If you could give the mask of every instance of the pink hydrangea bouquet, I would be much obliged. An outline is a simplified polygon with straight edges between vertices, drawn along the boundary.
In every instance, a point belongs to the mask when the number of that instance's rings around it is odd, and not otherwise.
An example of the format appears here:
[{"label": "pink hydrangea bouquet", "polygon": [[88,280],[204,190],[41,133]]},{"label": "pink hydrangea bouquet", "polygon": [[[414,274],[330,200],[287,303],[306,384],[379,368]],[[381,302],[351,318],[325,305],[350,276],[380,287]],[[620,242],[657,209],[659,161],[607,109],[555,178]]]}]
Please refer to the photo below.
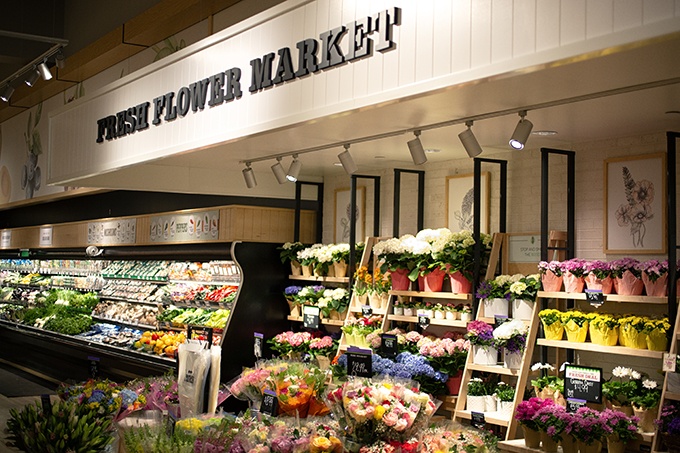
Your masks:
[{"label": "pink hydrangea bouquet", "polygon": [[266,341],[277,356],[283,356],[288,355],[291,353],[304,353],[308,351],[312,336],[309,332],[299,332],[285,331]]}]

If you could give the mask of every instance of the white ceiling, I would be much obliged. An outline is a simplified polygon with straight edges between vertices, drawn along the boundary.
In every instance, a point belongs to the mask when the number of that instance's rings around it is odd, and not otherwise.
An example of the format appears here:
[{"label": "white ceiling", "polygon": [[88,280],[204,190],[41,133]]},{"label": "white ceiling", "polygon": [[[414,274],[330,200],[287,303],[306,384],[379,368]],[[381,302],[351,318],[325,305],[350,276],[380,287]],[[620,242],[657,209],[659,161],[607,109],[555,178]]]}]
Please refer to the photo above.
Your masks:
[{"label": "white ceiling", "polygon": [[[456,135],[465,129],[465,119],[476,118],[473,130],[485,153],[511,152],[507,142],[519,118],[516,112],[526,108],[535,130],[555,130],[557,135],[549,137],[531,135],[527,148],[547,147],[568,149],[575,144],[607,138],[641,135],[671,130],[680,131],[680,113],[666,113],[671,111],[680,112],[680,33],[667,39],[620,49],[610,49],[601,53],[494,77],[389,104],[326,118],[212,147],[162,159],[148,166],[149,170],[170,167],[168,175],[179,168],[232,171],[243,168],[243,161],[271,157],[271,159],[251,164],[258,176],[268,171],[277,154],[302,152],[303,178],[342,174],[342,168],[334,165],[344,143],[351,143],[351,152],[361,174],[385,168],[412,166],[406,142],[412,138],[412,129],[424,128],[421,137],[424,148],[439,149],[438,153],[428,154],[429,163],[468,157]],[[119,180],[121,187],[140,170],[123,169],[102,178],[94,177],[77,182],[84,186],[109,188]],[[432,129],[427,126],[447,122],[456,124]],[[310,152],[304,151],[327,145],[329,149]],[[392,133],[398,135],[380,139],[370,138]],[[242,178],[230,184],[244,185]],[[283,164],[288,165],[291,157],[285,157]],[[154,185],[151,178],[144,183]]]}]

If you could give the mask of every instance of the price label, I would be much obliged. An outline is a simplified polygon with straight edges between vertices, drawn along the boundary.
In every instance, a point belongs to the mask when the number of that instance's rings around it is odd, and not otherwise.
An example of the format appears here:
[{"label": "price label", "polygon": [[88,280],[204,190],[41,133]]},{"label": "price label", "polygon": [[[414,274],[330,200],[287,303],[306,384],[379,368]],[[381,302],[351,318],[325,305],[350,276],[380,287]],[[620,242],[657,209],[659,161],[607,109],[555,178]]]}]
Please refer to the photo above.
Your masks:
[{"label": "price label", "polygon": [[0,247],[5,248],[9,248],[11,245],[12,231],[10,230],[3,230],[0,237]]},{"label": "price label", "polygon": [[89,364],[89,370],[90,376],[94,379],[96,379],[99,375],[99,367],[100,357],[88,356]]},{"label": "price label", "polygon": [[485,425],[486,425],[484,413],[480,412],[471,412],[471,425],[479,429],[485,429]]},{"label": "price label", "polygon": [[39,246],[51,246],[53,239],[53,229],[51,225],[46,227],[41,227],[39,231]]},{"label": "price label", "polygon": [[585,289],[586,299],[593,307],[597,308],[604,304],[605,300],[604,295],[601,290],[593,290]]},{"label": "price label", "polygon": [[568,412],[575,412],[581,407],[586,406],[587,402],[586,400],[570,398],[569,398],[567,399],[566,400],[567,406],[566,408]]},{"label": "price label", "polygon": [[497,327],[509,321],[509,320],[508,316],[504,315],[494,315],[494,323],[495,327]]},{"label": "price label", "polygon": [[361,307],[362,313],[362,315],[365,317],[371,316],[373,312],[372,307],[369,305],[364,305]]},{"label": "price label", "polygon": [[418,323],[420,328],[424,330],[428,328],[430,324],[430,319],[428,316],[424,315],[420,314],[422,315],[418,315]]},{"label": "price label", "polygon": [[601,389],[602,373],[602,368],[592,368],[579,366],[565,365],[565,379],[564,386],[566,399],[582,399],[590,402],[599,403],[602,401]]},{"label": "price label", "polygon": [[677,355],[675,354],[668,353],[664,353],[663,360],[663,371],[666,372],[676,372]]},{"label": "price label", "polygon": [[365,349],[350,347],[347,352],[347,374],[349,375],[361,377],[372,377],[372,351],[369,349]]},{"label": "price label", "polygon": [[313,329],[318,329],[319,325],[320,310],[319,307],[305,306],[303,308],[303,327]]},{"label": "price label", "polygon": [[261,412],[271,416],[276,416],[278,412],[278,400],[277,396],[275,392],[271,390],[265,390],[263,394],[263,398],[261,408]]},{"label": "price label", "polygon": [[393,334],[381,334],[381,345],[380,347],[381,355],[386,358],[393,358],[397,356],[398,350],[398,343],[397,336]]},{"label": "price label", "polygon": [[255,332],[254,335],[254,356],[258,359],[262,358],[263,343],[264,335],[261,333]]},{"label": "price label", "polygon": [[41,394],[40,398],[42,406],[44,413],[51,413],[52,409],[51,399],[49,394]]}]

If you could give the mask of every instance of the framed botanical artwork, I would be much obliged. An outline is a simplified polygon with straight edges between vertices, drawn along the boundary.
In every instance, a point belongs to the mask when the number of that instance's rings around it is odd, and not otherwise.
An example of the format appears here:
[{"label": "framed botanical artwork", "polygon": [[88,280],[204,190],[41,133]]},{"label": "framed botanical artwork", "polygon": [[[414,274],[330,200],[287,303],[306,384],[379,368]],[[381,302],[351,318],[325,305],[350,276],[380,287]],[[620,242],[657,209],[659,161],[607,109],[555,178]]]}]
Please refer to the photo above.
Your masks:
[{"label": "framed botanical artwork", "polygon": [[334,219],[334,243],[344,243],[349,242],[351,220],[353,216],[356,227],[356,242],[364,241],[365,237],[365,187],[357,187],[356,194],[356,212],[351,216],[350,197],[351,192],[349,188],[335,189],[335,196]]},{"label": "framed botanical artwork", "polygon": [[604,163],[604,253],[629,254],[661,254],[666,252],[666,170],[665,154],[659,153],[639,156],[606,159]]},{"label": "framed botanical artwork", "polygon": [[[447,227],[453,232],[473,229],[474,203],[474,174],[465,174],[447,177],[446,203],[447,213]],[[490,176],[489,172],[481,172],[481,192],[480,197],[481,205],[480,232],[489,234],[489,202],[490,192],[489,188],[490,180]]]}]

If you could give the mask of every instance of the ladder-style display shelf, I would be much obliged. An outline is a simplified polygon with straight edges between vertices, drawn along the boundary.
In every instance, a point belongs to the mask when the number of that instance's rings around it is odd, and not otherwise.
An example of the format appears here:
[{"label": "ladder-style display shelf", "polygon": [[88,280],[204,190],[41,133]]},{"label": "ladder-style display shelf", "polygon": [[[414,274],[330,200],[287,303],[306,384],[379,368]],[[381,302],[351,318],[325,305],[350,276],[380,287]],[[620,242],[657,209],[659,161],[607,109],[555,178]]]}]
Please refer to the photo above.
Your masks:
[{"label": "ladder-style display shelf", "polygon": [[[664,403],[668,401],[675,401],[680,402],[680,392],[674,389],[669,389],[669,382],[672,372],[666,372],[662,389],[662,394],[659,406],[659,412],[658,416],[660,417]],[[680,342],[680,311],[678,311],[675,321],[673,333],[671,338],[669,351],[671,355],[676,355],[680,352],[678,343]],[[662,447],[661,436],[656,435],[653,444],[653,451],[657,452],[661,450]],[[676,369],[675,373],[680,373],[680,369]]]}]

